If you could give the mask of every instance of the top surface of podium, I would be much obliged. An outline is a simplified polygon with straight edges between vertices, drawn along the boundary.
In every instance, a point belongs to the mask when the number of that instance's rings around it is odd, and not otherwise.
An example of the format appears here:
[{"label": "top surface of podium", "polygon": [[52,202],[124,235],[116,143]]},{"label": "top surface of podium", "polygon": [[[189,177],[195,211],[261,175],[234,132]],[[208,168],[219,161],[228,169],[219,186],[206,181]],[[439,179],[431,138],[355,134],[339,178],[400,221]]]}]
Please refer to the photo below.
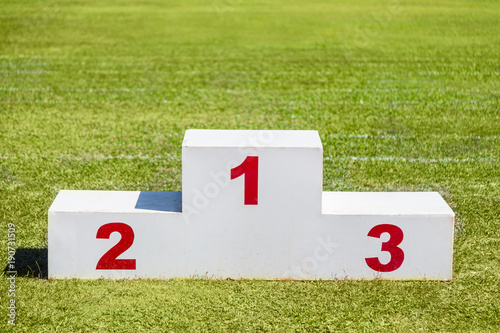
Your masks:
[{"label": "top surface of podium", "polygon": [[322,145],[321,140],[317,131],[307,130],[203,130],[194,129],[186,131],[182,145],[184,147],[211,147],[230,148],[234,147],[241,148],[247,147],[288,148],[316,148],[322,149]]},{"label": "top surface of podium", "polygon": [[428,216],[432,215],[437,216],[455,216],[452,210],[438,192],[323,192],[322,199],[322,210],[323,214],[332,215],[347,215],[368,216],[379,215],[392,216],[397,215],[401,216],[406,215],[420,216],[424,215]]}]

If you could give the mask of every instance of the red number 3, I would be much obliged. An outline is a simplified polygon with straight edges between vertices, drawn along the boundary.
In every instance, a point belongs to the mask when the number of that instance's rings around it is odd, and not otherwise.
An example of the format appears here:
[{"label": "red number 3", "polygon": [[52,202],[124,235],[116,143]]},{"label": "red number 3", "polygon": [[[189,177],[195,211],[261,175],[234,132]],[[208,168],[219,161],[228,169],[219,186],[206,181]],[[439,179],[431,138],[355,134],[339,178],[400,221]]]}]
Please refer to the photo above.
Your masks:
[{"label": "red number 3", "polygon": [[115,259],[133,245],[134,237],[134,233],[132,228],[128,224],[114,222],[116,223],[110,223],[103,225],[98,229],[96,237],[98,239],[109,239],[112,232],[118,232],[122,235],[120,241],[101,257],[97,264],[96,269],[99,270],[113,269],[126,270],[136,270],[136,259]]},{"label": "red number 3", "polygon": [[398,227],[394,225],[386,224],[382,224],[374,227],[369,231],[368,236],[377,238],[381,238],[380,237],[382,233],[389,233],[390,238],[387,242],[383,242],[381,249],[382,251],[386,251],[390,253],[391,257],[390,261],[386,264],[381,263],[378,257],[365,258],[367,265],[372,269],[379,272],[390,272],[398,269],[402,264],[404,260],[404,253],[402,249],[397,246],[402,242],[403,238],[403,231]]}]

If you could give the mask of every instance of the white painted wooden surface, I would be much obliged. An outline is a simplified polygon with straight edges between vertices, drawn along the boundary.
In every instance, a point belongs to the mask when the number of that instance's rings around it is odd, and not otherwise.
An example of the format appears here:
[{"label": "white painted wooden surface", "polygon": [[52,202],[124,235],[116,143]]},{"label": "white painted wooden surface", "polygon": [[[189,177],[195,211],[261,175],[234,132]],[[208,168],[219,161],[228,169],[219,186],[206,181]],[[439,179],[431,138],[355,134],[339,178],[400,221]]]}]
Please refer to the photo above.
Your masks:
[{"label": "white painted wooden surface", "polygon": [[[344,278],[433,279],[450,280],[452,275],[454,213],[438,193],[322,192],[322,146],[317,131],[237,131],[189,130],[183,142],[183,192],[61,191],[49,210],[49,278],[165,278],[206,276],[215,278],[310,279],[335,279]],[[97,238],[98,230],[109,223],[125,224],[133,230],[134,241],[117,259],[135,259],[135,269],[95,269],[104,254],[120,240],[120,232],[114,232],[107,238]],[[248,173],[231,179],[231,170],[241,164],[249,156],[258,157],[258,203],[245,204],[245,189]],[[402,241],[381,252],[382,243],[396,239],[396,233],[402,233]],[[367,258],[381,267],[389,267],[392,271],[382,272],[367,265]],[[385,232],[376,237],[367,235],[372,228],[391,231],[392,236]]]}]

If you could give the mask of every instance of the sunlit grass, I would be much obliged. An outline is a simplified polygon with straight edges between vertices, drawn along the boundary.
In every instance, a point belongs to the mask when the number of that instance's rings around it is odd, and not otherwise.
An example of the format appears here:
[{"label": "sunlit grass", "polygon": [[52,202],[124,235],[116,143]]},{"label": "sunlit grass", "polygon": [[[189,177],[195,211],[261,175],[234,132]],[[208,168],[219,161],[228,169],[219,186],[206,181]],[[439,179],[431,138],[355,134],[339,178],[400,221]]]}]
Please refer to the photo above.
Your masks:
[{"label": "sunlit grass", "polygon": [[[500,329],[498,238],[500,197],[500,91],[500,35],[498,25],[500,5],[494,1],[385,2],[373,1],[288,1],[252,2],[218,0],[214,1],[144,1],[83,2],[35,1],[0,1],[0,204],[2,268],[7,262],[6,224],[15,222],[17,247],[24,250],[23,276],[17,277],[17,331],[24,331],[258,331],[495,331]],[[47,210],[60,189],[137,190],[181,190],[181,143],[186,128],[283,129],[318,129],[324,145],[324,190],[361,191],[439,191],[457,214],[453,282],[333,281],[300,282],[288,281],[151,280],[119,281],[46,280]],[[7,293],[1,292],[1,326],[7,328]]]}]

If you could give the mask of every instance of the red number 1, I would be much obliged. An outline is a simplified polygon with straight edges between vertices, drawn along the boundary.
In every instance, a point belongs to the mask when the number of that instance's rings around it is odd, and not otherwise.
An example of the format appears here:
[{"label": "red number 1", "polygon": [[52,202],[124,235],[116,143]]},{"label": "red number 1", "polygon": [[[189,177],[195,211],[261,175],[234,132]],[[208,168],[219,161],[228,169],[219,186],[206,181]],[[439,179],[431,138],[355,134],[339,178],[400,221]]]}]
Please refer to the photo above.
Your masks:
[{"label": "red number 1", "polygon": [[258,205],[258,156],[247,156],[245,160],[238,166],[232,169],[231,170],[231,179],[237,178],[244,174],[244,205]]},{"label": "red number 1", "polygon": [[390,253],[391,257],[390,261],[386,264],[381,263],[378,257],[368,258],[364,259],[369,267],[378,272],[390,272],[398,269],[402,264],[404,260],[404,253],[402,249],[397,246],[403,241],[404,234],[402,230],[398,227],[394,225],[386,224],[382,224],[374,227],[369,231],[368,236],[377,238],[381,238],[380,237],[382,233],[389,233],[390,238],[387,242],[383,242],[381,249],[382,251],[386,251]]}]

